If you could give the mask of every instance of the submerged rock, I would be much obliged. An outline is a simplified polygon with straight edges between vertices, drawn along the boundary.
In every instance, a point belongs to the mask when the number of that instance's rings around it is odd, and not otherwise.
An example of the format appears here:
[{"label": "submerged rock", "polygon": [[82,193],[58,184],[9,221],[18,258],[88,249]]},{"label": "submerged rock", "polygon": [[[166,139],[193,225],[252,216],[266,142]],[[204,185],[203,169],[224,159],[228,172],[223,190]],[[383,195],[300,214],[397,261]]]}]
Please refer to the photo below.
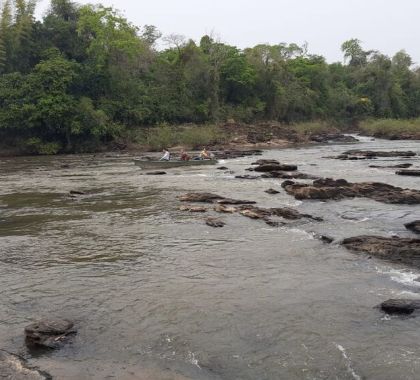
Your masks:
[{"label": "submerged rock", "polygon": [[397,175],[412,176],[420,176],[420,170],[414,170],[404,169],[396,172]]},{"label": "submerged rock", "polygon": [[387,157],[402,157],[406,158],[409,157],[413,157],[417,155],[415,152],[411,151],[381,151],[359,150],[349,150],[338,156],[329,158],[333,158],[343,160],[371,159],[382,157],[380,158]]},{"label": "submerged rock", "polygon": [[284,172],[295,171],[298,169],[297,165],[284,164],[270,163],[266,163],[268,164],[263,164],[258,166],[252,169],[256,172],[272,172],[279,171]]},{"label": "submerged rock", "polygon": [[168,174],[164,171],[152,171],[154,172],[150,172],[144,173],[147,175],[164,175]]},{"label": "submerged rock", "polygon": [[229,207],[225,205],[219,205],[221,204],[214,206],[214,211],[221,213],[233,213],[237,212],[237,208],[233,207]]},{"label": "submerged rock", "polygon": [[220,228],[225,226],[225,222],[220,219],[211,217],[210,217],[205,220],[205,221],[207,225],[216,228]]},{"label": "submerged rock", "polygon": [[420,220],[418,220],[405,224],[406,229],[407,229],[414,232],[418,234],[420,234]]},{"label": "submerged rock", "polygon": [[382,183],[372,182],[354,183],[350,183],[343,179],[335,180],[326,178],[314,181],[312,185],[306,184],[296,183],[292,181],[286,181],[281,185],[289,195],[293,195],[298,200],[312,199],[319,200],[338,200],[346,198],[363,197],[372,199],[381,202],[393,204],[420,204],[420,190],[409,189],[405,189]]},{"label": "submerged rock", "polygon": [[411,314],[415,311],[420,309],[420,300],[410,299],[391,299],[381,303],[380,307],[383,311],[389,314],[403,314],[407,315]]},{"label": "submerged rock", "polygon": [[74,324],[72,322],[65,320],[58,319],[56,320],[41,320],[31,324],[25,328],[26,343],[29,345],[40,346],[56,349],[68,340],[69,336],[75,334]]},{"label": "submerged rock", "polygon": [[197,213],[202,213],[207,212],[207,208],[198,206],[187,205],[185,206],[180,206],[179,209],[181,211],[185,211]]},{"label": "submerged rock", "polygon": [[85,195],[85,192],[78,190],[72,190],[68,193],[71,195]]},{"label": "submerged rock", "polygon": [[0,379],[11,380],[50,380],[53,378],[48,373],[38,370],[29,366],[26,360],[18,356],[7,352],[3,350],[0,350]]},{"label": "submerged rock", "polygon": [[290,172],[274,171],[272,172],[266,173],[262,175],[262,178],[271,178],[292,179],[319,179],[319,177],[317,176],[312,175],[304,173],[294,172]]},{"label": "submerged rock", "polygon": [[223,170],[221,171],[229,170],[229,168],[224,166],[220,166],[222,167],[218,167],[217,170]]},{"label": "submerged rock", "polygon": [[342,245],[351,251],[365,253],[375,257],[389,261],[398,262],[416,267],[420,267],[420,239],[412,239],[396,237],[391,237],[371,236],[365,235],[344,239]]},{"label": "submerged rock", "polygon": [[220,200],[215,201],[219,204],[224,205],[251,205],[256,204],[256,201],[240,200],[228,198],[224,198]]},{"label": "submerged rock", "polygon": [[400,164],[385,166],[375,165],[371,165],[368,167],[373,168],[383,168],[400,169],[405,169],[409,168],[414,164],[408,163],[403,163],[405,164]]},{"label": "submerged rock", "polygon": [[234,177],[237,179],[254,180],[262,178],[260,176],[248,175],[238,175]]},{"label": "submerged rock", "polygon": [[273,195],[277,194],[281,193],[280,192],[274,189],[271,188],[267,190],[266,189],[265,193]]},{"label": "submerged rock", "polygon": [[212,203],[218,200],[224,199],[225,198],[216,194],[208,193],[188,193],[184,195],[183,195],[178,198],[180,201],[187,202],[209,203]]},{"label": "submerged rock", "polygon": [[258,166],[265,165],[280,165],[280,162],[278,160],[270,159],[261,159],[251,164],[254,165],[260,165]]}]

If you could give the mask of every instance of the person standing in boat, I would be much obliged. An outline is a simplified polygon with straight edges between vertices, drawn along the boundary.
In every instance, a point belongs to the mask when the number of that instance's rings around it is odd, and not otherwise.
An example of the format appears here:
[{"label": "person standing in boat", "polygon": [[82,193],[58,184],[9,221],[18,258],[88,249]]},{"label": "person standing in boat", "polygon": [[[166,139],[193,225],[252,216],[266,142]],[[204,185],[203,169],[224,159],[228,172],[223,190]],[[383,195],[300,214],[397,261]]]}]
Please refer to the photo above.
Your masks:
[{"label": "person standing in boat", "polygon": [[163,150],[164,155],[161,157],[160,161],[170,161],[171,157],[171,156],[170,152],[166,149]]}]

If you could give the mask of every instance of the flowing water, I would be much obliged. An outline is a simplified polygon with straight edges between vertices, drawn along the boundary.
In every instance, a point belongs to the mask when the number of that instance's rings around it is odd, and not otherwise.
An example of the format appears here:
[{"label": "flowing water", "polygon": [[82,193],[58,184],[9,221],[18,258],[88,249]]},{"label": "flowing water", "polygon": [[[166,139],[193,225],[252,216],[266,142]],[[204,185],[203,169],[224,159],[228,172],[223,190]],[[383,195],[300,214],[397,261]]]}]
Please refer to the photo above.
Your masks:
[{"label": "flowing water", "polygon": [[[402,224],[420,218],[420,206],[388,205],[365,199],[326,202],[312,201],[300,202],[284,193],[277,179],[242,181],[214,167],[171,169],[167,176],[144,176],[128,156],[88,156],[12,158],[0,160],[0,348],[25,355],[32,364],[50,372],[56,379],[72,380],[97,379],[355,379],[418,379],[420,368],[420,318],[389,318],[373,306],[391,297],[418,297],[420,271],[354,254],[336,244],[324,245],[314,234],[325,234],[338,239],[363,234],[413,236]],[[298,164],[302,172],[354,181],[378,181],[420,190],[420,178],[396,176],[393,169],[371,169],[372,161],[343,161],[322,158],[353,148],[389,150],[414,150],[420,153],[420,143],[366,139],[354,145],[323,145],[306,148],[265,151],[263,157]],[[211,191],[229,197],[254,200],[262,207],[294,206],[302,211],[324,218],[324,222],[294,221],[283,227],[274,228],[238,215],[223,216],[227,226],[218,230],[204,225],[204,216],[178,211],[177,196],[189,191]],[[46,317],[62,317],[75,321],[78,331],[72,342],[57,352],[30,353],[24,347],[23,328],[34,320]],[[225,161],[221,163],[237,174],[243,174],[255,157]],[[373,160],[376,164],[412,162],[419,168],[420,159],[395,159]],[[83,190],[87,195],[69,198],[69,190]],[[263,191],[271,187],[282,191],[277,195],[268,195]]]}]

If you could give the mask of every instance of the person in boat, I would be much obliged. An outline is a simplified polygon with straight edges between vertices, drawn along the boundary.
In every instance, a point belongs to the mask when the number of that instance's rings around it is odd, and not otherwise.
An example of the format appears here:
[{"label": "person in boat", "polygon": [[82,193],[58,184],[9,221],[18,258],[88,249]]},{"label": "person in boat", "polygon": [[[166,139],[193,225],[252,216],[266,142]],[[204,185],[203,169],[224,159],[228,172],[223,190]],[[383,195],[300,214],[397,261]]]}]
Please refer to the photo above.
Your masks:
[{"label": "person in boat", "polygon": [[192,158],[188,155],[188,153],[184,151],[184,149],[181,150],[180,159],[182,161],[188,161]]},{"label": "person in boat", "polygon": [[164,149],[163,152],[164,153],[160,160],[161,161],[170,161],[171,157],[171,156],[170,152],[166,149]]},{"label": "person in boat", "polygon": [[212,157],[211,158],[211,153],[208,151],[206,147],[203,147],[205,148],[201,151],[200,155],[200,159],[204,160],[208,159],[211,159]]}]

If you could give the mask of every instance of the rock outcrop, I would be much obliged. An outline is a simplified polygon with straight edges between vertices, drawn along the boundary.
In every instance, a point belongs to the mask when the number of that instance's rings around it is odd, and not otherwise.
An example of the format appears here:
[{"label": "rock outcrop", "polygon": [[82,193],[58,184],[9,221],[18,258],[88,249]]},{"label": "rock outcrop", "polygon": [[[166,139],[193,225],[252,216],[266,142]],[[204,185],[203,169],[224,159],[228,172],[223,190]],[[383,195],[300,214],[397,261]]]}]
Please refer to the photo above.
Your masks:
[{"label": "rock outcrop", "polygon": [[389,157],[393,157],[406,158],[413,157],[417,155],[414,151],[382,151],[358,150],[349,150],[337,156],[331,157],[328,158],[333,158],[343,160],[371,159]]},{"label": "rock outcrop", "polygon": [[343,179],[335,180],[327,178],[314,181],[313,184],[306,184],[296,183],[292,181],[285,181],[282,186],[288,194],[293,196],[299,200],[311,199],[316,200],[338,200],[346,198],[365,197],[381,202],[392,204],[420,204],[420,190],[409,189],[405,189],[382,183],[374,182],[350,183]]},{"label": "rock outcrop", "polygon": [[351,251],[365,253],[372,256],[389,261],[401,263],[420,268],[420,239],[411,239],[396,237],[391,237],[371,236],[365,235],[344,239],[342,245]]}]

